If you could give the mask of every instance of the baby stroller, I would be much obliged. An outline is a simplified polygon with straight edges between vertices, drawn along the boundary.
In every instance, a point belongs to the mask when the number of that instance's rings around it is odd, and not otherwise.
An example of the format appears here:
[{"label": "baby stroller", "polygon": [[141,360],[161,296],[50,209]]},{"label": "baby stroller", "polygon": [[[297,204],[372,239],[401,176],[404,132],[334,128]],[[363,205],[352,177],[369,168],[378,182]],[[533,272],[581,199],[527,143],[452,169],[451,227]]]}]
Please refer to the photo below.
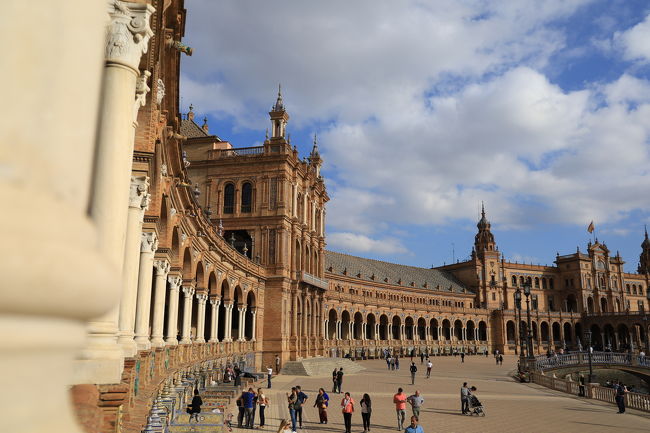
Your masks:
[{"label": "baby stroller", "polygon": [[482,404],[476,396],[472,394],[472,395],[469,396],[468,404],[469,402],[469,414],[471,415],[475,414],[481,416],[485,416],[486,414],[484,408]]}]

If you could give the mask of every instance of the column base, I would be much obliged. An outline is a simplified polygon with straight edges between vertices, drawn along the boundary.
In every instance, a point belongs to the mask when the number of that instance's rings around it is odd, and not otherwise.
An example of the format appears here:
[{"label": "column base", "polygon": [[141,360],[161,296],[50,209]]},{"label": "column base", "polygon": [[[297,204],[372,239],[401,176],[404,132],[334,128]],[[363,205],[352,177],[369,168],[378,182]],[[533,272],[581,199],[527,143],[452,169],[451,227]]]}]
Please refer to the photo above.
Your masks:
[{"label": "column base", "polygon": [[140,337],[136,336],[135,341],[137,351],[144,350],[149,350],[152,346],[152,344],[148,336],[144,336]]},{"label": "column base", "polygon": [[198,343],[204,343],[206,342],[202,337],[201,339],[197,339],[193,342]]},{"label": "column base", "polygon": [[193,341],[189,338],[184,338],[178,343],[181,344],[191,344],[192,342]]},{"label": "column base", "polygon": [[123,358],[118,359],[95,359],[73,360],[73,366],[72,377],[70,385],[85,384],[115,384],[121,382],[124,363]]},{"label": "column base", "polygon": [[165,340],[165,345],[168,346],[175,346],[179,344],[177,339],[175,338],[169,338]]},{"label": "column base", "polygon": [[118,344],[122,347],[123,351],[125,357],[134,357],[137,352],[137,348],[136,343],[133,335],[119,335],[118,338]]},{"label": "column base", "polygon": [[151,342],[151,347],[162,347],[165,345],[165,341],[163,340],[162,336],[155,336],[157,337],[152,337]]}]

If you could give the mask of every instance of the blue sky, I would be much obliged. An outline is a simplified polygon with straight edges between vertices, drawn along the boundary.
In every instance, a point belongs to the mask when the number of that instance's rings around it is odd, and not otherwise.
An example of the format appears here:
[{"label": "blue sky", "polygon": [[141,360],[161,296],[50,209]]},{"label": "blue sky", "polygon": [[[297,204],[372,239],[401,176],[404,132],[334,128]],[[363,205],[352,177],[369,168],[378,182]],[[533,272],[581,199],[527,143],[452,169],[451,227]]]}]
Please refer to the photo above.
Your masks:
[{"label": "blue sky", "polygon": [[184,113],[191,102],[200,120],[206,115],[212,132],[240,147],[259,145],[269,124],[267,115],[281,81],[292,141],[307,156],[315,132],[325,163],[323,170],[331,200],[326,211],[328,249],[405,264],[429,266],[466,258],[471,250],[480,204],[483,200],[498,244],[508,260],[552,264],[556,253],[571,253],[588,242],[587,224],[594,219],[598,238],[625,258],[627,271],[636,270],[644,226],[650,219],[650,3],[634,0],[515,0],[503,2],[481,0],[399,1],[378,0],[311,2],[249,0],[225,2],[189,0],[185,42],[194,48],[194,56],[182,58],[181,96]]}]

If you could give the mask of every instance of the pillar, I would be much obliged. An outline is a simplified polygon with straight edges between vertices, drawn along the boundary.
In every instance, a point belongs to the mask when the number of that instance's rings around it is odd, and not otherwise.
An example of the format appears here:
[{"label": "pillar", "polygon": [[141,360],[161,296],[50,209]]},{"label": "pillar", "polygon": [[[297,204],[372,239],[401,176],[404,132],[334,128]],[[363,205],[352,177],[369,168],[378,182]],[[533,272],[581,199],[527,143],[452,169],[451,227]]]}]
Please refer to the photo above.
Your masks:
[{"label": "pillar", "polygon": [[151,304],[151,296],[154,253],[158,245],[158,240],[155,232],[141,233],[140,263],[139,268],[136,313],[136,317],[135,340],[138,350],[146,350],[151,347],[149,331]]},{"label": "pillar", "polygon": [[196,294],[197,302],[197,334],[195,340],[198,343],[205,343],[205,318],[206,306],[208,295],[204,293]]},{"label": "pillar", "polygon": [[247,310],[247,306],[238,306],[239,322],[238,332],[238,336],[237,340],[240,341],[245,341],[245,314]]},{"label": "pillar", "polygon": [[[121,275],[123,267],[127,221],[127,207],[129,200],[129,186],[132,164],[135,118],[139,107],[148,90],[146,83],[147,74],[141,74],[138,68],[142,54],[146,52],[149,40],[153,34],[148,22],[154,9],[151,5],[116,0],[108,3],[108,14],[109,20],[105,35],[105,65],[103,73],[99,122],[96,132],[96,145],[94,149],[94,178],[90,197],[89,214],[97,229],[98,237],[94,240],[110,265]],[[112,311],[90,321],[87,326],[88,334],[85,347],[80,354],[80,361],[75,369],[75,383],[120,383],[123,364],[123,351],[117,343],[119,309],[117,305]],[[83,79],[88,79],[88,71],[95,70],[89,66]],[[123,330],[132,334],[132,328]],[[126,344],[131,346],[126,335]],[[63,16],[56,10],[56,16]],[[62,46],[57,44],[55,51]],[[59,97],[70,98],[63,94]],[[54,61],[61,62],[60,57]]]},{"label": "pillar", "polygon": [[399,336],[401,341],[404,341],[406,336],[405,335],[405,324],[400,324],[400,336]]},{"label": "pillar", "polygon": [[218,342],[218,330],[219,308],[221,300],[220,298],[210,298],[211,312],[211,318],[210,335],[209,342]]},{"label": "pillar", "polygon": [[154,266],[156,270],[156,275],[154,293],[154,303],[153,318],[151,342],[151,347],[160,347],[164,346],[163,334],[164,318],[164,310],[166,294],[166,282],[170,267],[170,265],[168,261],[164,259],[154,261]]},{"label": "pillar", "polygon": [[225,314],[226,316],[224,322],[225,329],[224,330],[224,337],[223,341],[228,342],[232,342],[232,310],[234,305],[232,303],[226,304],[224,302]]},{"label": "pillar", "polygon": [[254,307],[252,307],[251,312],[251,336],[251,341],[256,341],[256,317],[257,309]]},{"label": "pillar", "polygon": [[336,340],[341,340],[342,338],[342,331],[341,333],[342,322],[339,320],[337,320],[336,325]]},{"label": "pillar", "polygon": [[182,277],[179,275],[168,276],[168,281],[170,285],[169,292],[169,297],[167,317],[168,317],[167,330],[165,343],[168,345],[177,345],[178,343],[177,337],[178,329],[178,319],[179,297],[180,289],[182,282]]},{"label": "pillar", "polygon": [[181,339],[180,344],[191,344],[191,322],[192,308],[193,296],[195,291],[194,287],[190,286],[184,286],[182,289],[184,297],[183,321],[181,331]]},{"label": "pillar", "polygon": [[294,336],[298,336],[298,324],[297,297],[297,293],[293,291],[292,296],[292,331],[291,335]]},{"label": "pillar", "polygon": [[415,325],[412,325],[412,337],[413,341],[417,341],[418,339],[417,331],[418,331],[417,325],[413,324]]},{"label": "pillar", "polygon": [[[9,42],[3,50],[3,66],[0,72],[0,93],[11,109],[4,109],[0,120],[0,203],[0,238],[2,242],[0,313],[0,375],[4,387],[11,391],[0,397],[3,417],[0,430],[27,433],[50,431],[78,433],[83,431],[76,421],[72,411],[69,385],[78,379],[79,367],[73,360],[85,343],[86,322],[113,309],[119,301],[119,267],[97,245],[98,227],[87,217],[88,199],[91,191],[103,48],[107,17],[105,2],[35,0],[4,2],[0,19],[0,38]],[[122,352],[116,341],[115,321],[107,339],[113,348],[112,353],[98,352],[95,363],[82,379],[85,383],[119,381],[122,367]]]}]

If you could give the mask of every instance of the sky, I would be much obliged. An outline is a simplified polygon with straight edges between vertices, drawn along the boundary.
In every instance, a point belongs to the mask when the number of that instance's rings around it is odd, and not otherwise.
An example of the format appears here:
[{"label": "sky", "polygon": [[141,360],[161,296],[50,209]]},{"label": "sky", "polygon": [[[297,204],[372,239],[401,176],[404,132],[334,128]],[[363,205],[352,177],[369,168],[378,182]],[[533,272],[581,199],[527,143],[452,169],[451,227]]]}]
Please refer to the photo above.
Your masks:
[{"label": "sky", "polygon": [[184,113],[192,103],[200,124],[205,115],[211,132],[239,147],[261,145],[269,123],[268,113],[281,83],[292,143],[306,157],[317,134],[329,200],[326,212],[326,242],[331,250],[408,265],[431,267],[469,258],[483,201],[498,247],[507,260],[537,264],[552,264],[557,253],[568,254],[587,247],[589,222],[594,221],[597,238],[625,258],[627,272],[636,272],[645,223],[650,223],[650,4],[645,0],[417,0],[239,1],[187,0],[186,44],[194,49],[193,56],[181,58],[181,105]]}]

